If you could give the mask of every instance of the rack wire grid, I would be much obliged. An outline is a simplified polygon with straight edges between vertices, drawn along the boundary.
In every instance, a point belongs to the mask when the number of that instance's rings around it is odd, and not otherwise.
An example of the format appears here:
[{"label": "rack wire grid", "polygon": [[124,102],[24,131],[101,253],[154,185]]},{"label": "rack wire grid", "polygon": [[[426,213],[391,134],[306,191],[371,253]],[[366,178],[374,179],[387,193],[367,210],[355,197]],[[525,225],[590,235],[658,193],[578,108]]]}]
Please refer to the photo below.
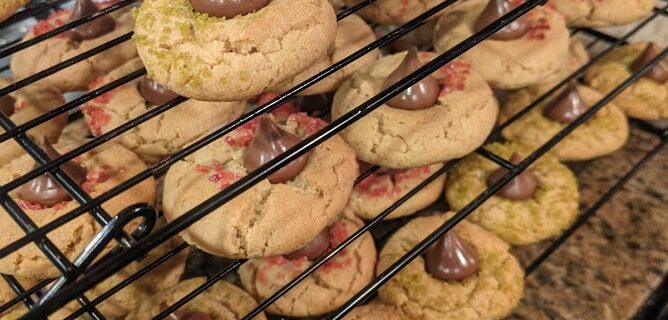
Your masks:
[{"label": "rack wire grid", "polygon": [[[298,93],[376,48],[383,47],[421,25],[427,19],[458,0],[446,0],[403,25],[265,104],[201,138],[185,148],[95,198],[91,198],[58,167],[64,163],[173,108],[188,99],[180,97],[154,108],[126,123],[52,160],[25,135],[27,131],[59,115],[76,111],[84,103],[146,74],[146,70],[142,68],[67,103],[24,124],[17,125],[0,112],[0,125],[6,131],[0,135],[0,143],[13,138],[39,165],[26,174],[0,187],[0,204],[26,234],[0,249],[0,259],[33,242],[62,274],[58,279],[45,280],[26,290],[13,276],[1,275],[18,296],[0,306],[0,313],[21,302],[31,310],[21,319],[41,319],[75,299],[82,307],[65,319],[74,319],[86,313],[93,319],[107,319],[95,306],[187,248],[184,242],[91,301],[84,295],[86,291],[194,223],[285,165],[329,138],[378,107],[391,98],[484,40],[492,34],[546,0],[527,0],[512,11],[442,54],[393,86],[383,91],[270,162],[244,177],[167,225],[153,231],[158,214],[154,208],[146,204],[132,205],[113,218],[101,208],[101,204],[146,179],[164,175],[171,165],[253,119],[291,100]],[[668,54],[668,48],[664,50],[641,70],[633,74],[584,113],[520,163],[516,165],[481,147],[474,152],[508,169],[508,173],[453,216],[355,295],[336,311],[327,315],[327,319],[340,319],[354,307],[372,297],[377,289],[506,184],[614,98]],[[7,193],[45,172],[61,184],[81,206],[38,228]],[[658,137],[660,141],[637,162],[606,192],[525,268],[527,277],[534,271],[654,156],[666,146],[668,131],[650,123],[633,120],[631,125]],[[668,1],[662,0],[650,15],[621,37],[614,37],[596,30],[581,27],[572,33],[584,33],[607,45],[606,49],[591,58],[589,62],[492,131],[487,141],[499,140],[502,129],[525,114],[570,81],[581,77],[586,69],[616,47],[625,44],[627,40],[660,15],[668,16]],[[242,318],[252,319],[365,232],[375,229],[387,215],[457,163],[455,159],[434,173],[324,256]],[[75,261],[69,261],[47,237],[48,233],[83,214],[89,214],[102,226],[101,230]],[[97,13],[66,24],[25,42],[15,38],[0,47],[0,59],[111,12],[136,4],[139,0],[121,0]],[[1,89],[0,96],[6,95],[130,39],[134,33],[130,32],[97,47]],[[241,266],[246,260],[240,259],[232,261],[195,290],[161,312],[153,319],[162,319]],[[30,17],[43,15],[69,0],[54,0],[30,6],[0,24],[0,30]],[[400,219],[386,223],[386,231],[375,239],[380,242],[389,234],[403,225],[408,219]],[[353,7],[342,10],[337,17],[339,21],[376,0],[366,0]],[[119,242],[117,248],[93,263],[101,251],[113,238]],[[123,227],[135,218],[142,218],[140,226],[130,235],[123,233]],[[360,174],[356,183],[379,168],[375,166]]]}]

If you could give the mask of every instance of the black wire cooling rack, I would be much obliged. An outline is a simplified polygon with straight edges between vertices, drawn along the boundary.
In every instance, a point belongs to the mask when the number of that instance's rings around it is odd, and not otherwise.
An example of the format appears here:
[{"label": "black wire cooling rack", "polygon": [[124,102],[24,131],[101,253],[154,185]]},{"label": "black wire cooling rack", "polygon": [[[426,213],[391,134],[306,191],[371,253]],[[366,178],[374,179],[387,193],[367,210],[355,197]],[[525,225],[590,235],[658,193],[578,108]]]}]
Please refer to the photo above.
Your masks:
[{"label": "black wire cooling rack", "polygon": [[[18,296],[0,306],[0,313],[19,303],[25,304],[30,310],[22,319],[42,319],[72,300],[77,300],[82,307],[65,319],[74,319],[86,312],[92,319],[107,319],[95,306],[188,247],[184,242],[91,301],[84,295],[86,291],[194,223],[294,159],[305,153],[380,106],[389,99],[460,55],[512,21],[547,0],[528,0],[506,15],[436,58],[406,78],[372,98],[303,141],[279,157],[246,176],[169,224],[154,231],[157,213],[150,205],[133,205],[112,218],[101,208],[101,204],[146,179],[163,176],[171,165],[251,120],[291,100],[296,94],[373,50],[385,46],[419,26],[429,18],[458,0],[446,0],[412,20],[251,112],[216,130],[169,157],[95,198],[91,198],[58,167],[64,163],[175,107],[187,99],[179,96],[51,161],[27,136],[27,131],[61,114],[74,112],[84,103],[144,75],[145,69],[137,70],[21,125],[17,125],[0,112],[0,126],[6,131],[0,135],[0,143],[13,138],[40,165],[28,173],[0,187],[0,204],[24,232],[25,236],[0,249],[0,259],[33,242],[62,274],[59,279],[42,281],[31,288],[23,288],[13,276],[1,275]],[[665,48],[650,64],[630,77],[519,164],[515,165],[481,147],[476,152],[509,170],[501,180],[491,186],[386,270],[337,310],[328,315],[328,319],[340,319],[357,305],[371,298],[377,289],[518,174],[589,118],[668,54]],[[7,193],[43,173],[49,173],[81,206],[38,228]],[[632,121],[633,126],[659,137],[659,142],[649,151],[562,234],[526,267],[526,275],[530,274],[581,226],[646,163],[662,149],[668,140],[668,131],[640,121]],[[323,257],[249,313],[242,319],[251,319],[367,231],[375,229],[387,215],[457,163],[454,159],[437,171]],[[575,29],[572,33],[584,33],[609,46],[586,64],[493,131],[488,141],[500,139],[501,130],[536,106],[571,80],[580,78],[585,70],[617,46],[625,44],[628,39],[660,15],[668,16],[668,0],[664,4],[622,37],[617,38],[592,29]],[[69,261],[45,235],[83,214],[90,214],[103,228],[75,261]],[[0,60],[31,46],[96,18],[135,4],[139,0],[121,0],[97,13],[66,24],[25,42],[15,38],[0,47]],[[8,94],[130,39],[134,33],[130,32],[82,54],[0,89],[0,96]],[[204,284],[153,318],[162,319],[220,280],[233,272],[247,260],[234,260],[210,277]],[[0,30],[30,17],[43,15],[69,0],[53,0],[30,6],[0,24]],[[353,7],[345,9],[338,14],[338,21],[376,1],[366,0]],[[135,218],[142,218],[140,226],[130,235],[123,233],[123,227]],[[93,263],[104,247],[115,238],[119,247]],[[405,223],[407,218],[385,223],[386,229],[382,238]],[[357,182],[377,170],[377,165],[360,174]],[[0,72],[9,68],[0,66]]]}]

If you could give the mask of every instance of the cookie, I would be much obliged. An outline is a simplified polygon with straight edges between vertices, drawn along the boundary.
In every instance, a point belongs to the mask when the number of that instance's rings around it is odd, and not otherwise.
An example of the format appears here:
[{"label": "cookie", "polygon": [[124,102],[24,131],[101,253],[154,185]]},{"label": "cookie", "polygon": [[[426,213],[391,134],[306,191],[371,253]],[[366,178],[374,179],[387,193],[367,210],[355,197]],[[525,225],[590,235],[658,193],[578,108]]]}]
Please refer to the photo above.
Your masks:
[{"label": "cookie", "polygon": [[[1,313],[0,314],[0,319],[5,320],[18,320],[29,311],[23,302],[19,301],[7,310]],[[48,318],[50,320],[59,320],[64,319],[73,312],[79,309],[79,304],[76,302],[70,302],[65,306],[51,314]],[[0,282],[0,304],[5,304],[17,296],[15,292],[11,289],[6,281],[3,278]],[[15,279],[21,284],[23,289],[27,290],[37,285],[38,281],[30,279]],[[33,295],[33,302],[35,297],[34,295]]]},{"label": "cookie", "polygon": [[[441,3],[441,1],[435,0],[405,1],[406,0],[378,0],[367,5],[358,13],[367,20],[380,24],[402,25],[417,17],[417,16]],[[363,1],[359,0],[342,0],[349,8]],[[432,17],[438,16],[438,13]]]},{"label": "cookie", "polygon": [[[62,166],[73,180],[80,183],[81,187],[92,197],[96,197],[124,181],[148,168],[134,153],[118,144],[112,142],[88,152]],[[41,176],[8,193],[39,227],[78,207],[77,202],[69,198],[56,183],[45,176]],[[32,242],[0,260],[0,273],[8,274],[23,278],[44,279],[57,277],[60,273]],[[102,228],[90,214],[84,214],[49,233],[49,238],[70,261],[74,260]],[[155,182],[151,177],[101,205],[112,216],[135,203],[155,204]],[[33,169],[34,161],[27,154],[0,168],[0,184],[5,184]],[[0,236],[0,245],[4,246],[26,235],[4,210],[0,208],[0,224],[6,226]],[[43,140],[39,142],[51,158],[58,156],[58,152]],[[129,231],[139,223],[135,222],[128,226]],[[115,242],[111,242],[106,249],[115,247]],[[66,148],[60,148],[60,153],[64,152]],[[38,190],[47,190],[43,194]]]},{"label": "cookie", "polygon": [[[559,142],[550,152],[561,161],[578,161],[591,159],[609,154],[623,147],[629,137],[629,127],[627,118],[621,110],[613,103],[609,103],[597,112],[588,120]],[[577,103],[581,108],[577,112],[583,112],[601,100],[603,96],[595,90],[583,85],[567,85],[507,127],[501,132],[504,138],[530,147],[535,150],[545,143],[565,127],[571,119],[564,121],[555,120],[548,110],[555,110],[560,103]],[[504,123],[509,118],[522,110],[539,96],[527,90],[522,89],[510,95],[507,101],[501,109],[499,117],[499,123]],[[562,109],[554,112],[562,114],[574,110]],[[578,116],[574,112],[571,116]]]},{"label": "cookie", "polygon": [[[423,107],[429,105],[426,109],[411,110],[390,106],[391,101],[383,105],[343,130],[342,135],[355,151],[359,159],[365,162],[391,168],[411,168],[443,162],[466,155],[483,143],[494,125],[498,109],[497,102],[486,82],[469,64],[456,59],[420,82],[431,85],[429,101]],[[340,87],[335,96],[332,107],[332,116],[335,120],[365,102],[380,92],[384,84],[393,83],[398,67],[408,63],[416,63],[414,58],[406,59],[406,52],[385,57],[360,69]],[[422,52],[417,55],[421,65],[436,56],[426,52]],[[385,82],[392,75],[392,81]],[[397,97],[405,95],[405,91]]]},{"label": "cookie", "polygon": [[[353,214],[363,219],[373,219],[436,171],[443,167],[442,163],[410,169],[390,170],[381,168],[358,183],[354,188],[347,205],[345,211]],[[384,219],[393,219],[412,214],[428,206],[438,199],[443,189],[446,177],[442,174],[432,182],[393,211]]]},{"label": "cookie", "polygon": [[[577,218],[579,196],[576,179],[573,173],[553,156],[546,154],[533,163],[525,174],[507,184],[508,188],[519,185],[525,190],[533,182],[533,193],[528,193],[518,199],[502,192],[511,191],[505,188],[485,202],[470,215],[469,219],[494,233],[505,241],[515,245],[521,245],[537,242],[559,234]],[[488,188],[489,180],[501,173],[499,166],[479,155],[470,155],[453,168],[449,174],[445,194],[451,209],[459,210]],[[516,155],[520,161],[531,152],[528,148],[514,143],[494,143],[484,148],[506,159],[515,160]]]},{"label": "cookie", "polygon": [[[341,137],[334,136],[312,150],[308,156],[300,158],[215,210],[180,234],[189,243],[211,254],[233,258],[256,258],[285,254],[305,245],[342,212],[358,172],[354,153]],[[257,168],[260,154],[267,161],[276,157],[259,148],[262,144],[278,150],[277,154],[282,153],[281,146],[289,138],[295,143],[326,125],[325,121],[309,117],[302,113],[289,115],[285,122],[266,116],[250,122],[172,166],[166,175],[163,202],[163,209],[168,220],[173,220]]]},{"label": "cookie", "polygon": [[4,21],[5,20],[14,14],[16,11],[29,2],[29,0],[5,0],[0,3],[0,22]]},{"label": "cookie", "polygon": [[[372,280],[374,267],[376,262],[376,251],[372,236],[368,231],[360,238],[355,241],[339,254],[329,261],[266,309],[270,313],[295,317],[305,317],[321,315],[337,309]],[[317,259],[317,253],[314,257],[293,257],[289,255],[292,259],[281,256],[250,260],[239,268],[239,275],[244,288],[259,300],[266,299],[310,266],[313,260]],[[341,219],[330,226],[326,232],[325,247],[321,254],[345,241],[348,237],[362,226],[361,222],[345,219]]]},{"label": "cookie", "polygon": [[[536,7],[516,22],[524,33],[507,33],[503,29],[492,36],[461,55],[462,59],[469,62],[489,83],[492,88],[499,89],[516,89],[540,83],[554,76],[564,65],[568,56],[569,40],[569,33],[562,16],[553,10],[542,7]],[[487,5],[494,6],[503,0],[493,0],[491,1],[471,1],[460,10],[452,10],[440,18],[435,29],[434,38],[434,46],[437,52],[444,52],[452,48],[492,21],[496,20],[497,15],[490,15]]]},{"label": "cookie", "polygon": [[402,320],[407,319],[398,308],[394,307],[395,306],[379,303],[373,303],[357,307],[348,314],[342,319],[347,320],[375,320],[379,319],[390,320]]},{"label": "cookie", "polygon": [[568,77],[584,65],[589,62],[589,55],[581,39],[577,37],[571,37],[569,47],[569,54],[566,63],[559,70],[559,71],[552,76],[538,84],[533,85],[523,88],[517,90],[519,91],[526,91],[537,97],[549,91],[564,79]]},{"label": "cookie", "polygon": [[[136,153],[148,163],[156,163],[169,155],[178,151],[198,137],[216,127],[224,125],[237,118],[243,113],[247,106],[246,101],[230,102],[211,102],[188,100],[119,136],[118,141],[126,147]],[[108,132],[147,112],[152,108],[163,104],[177,97],[174,93],[164,88],[152,80],[142,77],[117,88],[90,101],[83,106],[82,111],[85,116],[86,122],[94,136],[98,136]],[[89,92],[94,90],[134,71],[143,68],[140,59],[134,59],[103,77],[98,78],[89,85]]]},{"label": "cookie", "polygon": [[334,10],[327,0],[274,0],[255,12],[230,18],[219,18],[196,12],[188,0],[152,0],[144,2],[137,12],[135,39],[139,53],[150,77],[181,95],[194,99],[210,101],[231,101],[248,99],[308,68],[327,52],[336,37],[336,18]]},{"label": "cookie", "polygon": [[[7,95],[0,97],[0,111],[9,117],[12,122],[17,125],[23,124],[64,104],[64,98],[57,90],[37,84],[33,84]],[[35,139],[45,136],[53,143],[57,142],[63,129],[67,123],[67,114],[62,114],[28,131],[27,134],[30,138]],[[25,154],[25,150],[16,142],[12,139],[0,143],[0,167],[6,165],[13,160]],[[5,87],[14,83],[10,78],[0,78],[0,87]],[[0,128],[0,133],[5,133],[4,129]]]},{"label": "cookie", "polygon": [[594,1],[572,0],[550,0],[547,5],[553,7],[564,16],[569,26],[576,27],[603,27],[623,25],[627,24],[639,19],[644,16],[648,15],[652,10],[656,1],[652,0],[639,0],[635,1],[615,0],[602,0]]},{"label": "cookie", "polygon": [[75,120],[70,121],[64,128],[59,140],[58,140],[60,145],[68,146],[74,148],[78,147],[89,141],[93,137],[86,122],[84,118],[80,118]]},{"label": "cookie", "polygon": [[[204,319],[227,320],[236,320],[242,318],[257,306],[257,302],[246,292],[232,284],[226,281],[219,281],[211,287],[198,295],[187,304],[176,311],[172,313],[172,317],[180,319],[190,316],[192,317],[196,316],[205,317]],[[173,304],[186,295],[190,293],[205,282],[205,278],[194,278],[183,281],[172,287],[166,289],[156,294],[151,298],[143,301],[139,308],[129,315],[126,320],[146,320],[150,319],[168,306]],[[266,320],[264,313],[261,313],[253,319],[262,320]]]},{"label": "cookie", "polygon": [[[375,34],[368,24],[358,16],[353,14],[338,22],[337,35],[334,43],[329,49],[326,54],[322,56],[313,64],[300,73],[281,83],[271,88],[272,91],[283,92],[288,90],[317,74],[339,61],[347,57],[363,47],[368,45],[376,40]],[[378,49],[374,50],[344,67],[338,71],[304,90],[298,95],[312,95],[326,93],[335,91],[345,79],[361,67],[378,59]]]},{"label": "cookie", "polygon": [[[11,70],[17,79],[25,78],[88,51],[100,46],[133,30],[133,20],[129,9],[121,9],[118,14],[105,16],[94,20],[73,31],[50,38],[14,54],[11,61]],[[38,82],[53,87],[62,92],[85,90],[90,82],[116,68],[131,59],[137,56],[135,45],[132,41],[125,41],[43,79]],[[38,22],[26,35],[22,41],[26,41],[68,23],[70,18],[75,19],[83,14],[92,14],[97,8],[86,7],[83,11],[60,10],[54,13],[46,19]],[[89,0],[77,0],[83,6]],[[92,33],[88,28],[95,29],[97,33]],[[84,36],[79,35],[75,30],[79,30]]]},{"label": "cookie", "polygon": [[[627,88],[612,101],[630,117],[646,120],[668,119],[668,81],[660,82],[646,76],[645,75]],[[645,53],[648,46],[648,43],[637,43],[623,46],[610,52],[600,60],[589,68],[585,74],[585,81],[590,86],[604,94],[614,89],[633,74],[635,62]],[[663,62],[664,76],[668,63],[668,57]]]},{"label": "cookie", "polygon": [[[477,271],[462,280],[440,280],[427,271],[425,259],[422,255],[415,259],[379,289],[379,296],[384,302],[395,305],[405,313],[408,319],[477,319],[500,319],[506,316],[519,302],[523,294],[523,282],[524,273],[516,259],[508,252],[509,246],[493,234],[472,223],[462,221],[451,231],[477,252]],[[444,214],[414,219],[392,235],[380,253],[377,269],[377,274],[381,273],[446,221],[448,217]]]}]

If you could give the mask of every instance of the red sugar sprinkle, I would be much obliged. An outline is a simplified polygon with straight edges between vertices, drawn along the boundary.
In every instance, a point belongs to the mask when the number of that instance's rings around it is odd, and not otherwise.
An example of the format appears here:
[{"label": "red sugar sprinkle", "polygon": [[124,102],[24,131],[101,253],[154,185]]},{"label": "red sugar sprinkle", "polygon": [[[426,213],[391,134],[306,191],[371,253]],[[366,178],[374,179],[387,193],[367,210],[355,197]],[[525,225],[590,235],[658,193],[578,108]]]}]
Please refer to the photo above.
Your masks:
[{"label": "red sugar sprinkle", "polygon": [[214,170],[214,174],[209,176],[208,180],[212,182],[217,184],[220,189],[224,189],[242,177],[241,175],[232,172],[224,169],[222,163],[214,160],[210,166],[203,165],[199,164],[196,166],[196,170],[201,173],[208,174],[212,170]]},{"label": "red sugar sprinkle", "polygon": [[19,207],[25,210],[41,210],[45,208],[42,205],[35,203],[30,202],[25,200],[21,200],[19,203]]},{"label": "red sugar sprinkle", "polygon": [[108,124],[111,120],[111,116],[101,107],[89,103],[82,106],[82,112],[87,115],[86,120],[94,136],[100,136],[102,133],[102,127]]},{"label": "red sugar sprinkle", "polygon": [[531,19],[529,23],[529,29],[527,35],[529,39],[534,40],[544,40],[546,36],[545,34],[550,28],[549,22],[546,17],[541,17],[537,19]]},{"label": "red sugar sprinkle", "polygon": [[367,196],[374,197],[393,196],[401,194],[403,190],[402,188],[398,186],[403,180],[416,178],[428,175],[431,171],[428,165],[422,167],[409,169],[398,172],[391,175],[390,177],[392,184],[384,183],[387,179],[376,173],[370,175],[355,186],[356,190],[367,195]]},{"label": "red sugar sprinkle", "polygon": [[14,106],[14,112],[17,112],[23,109],[25,109],[28,105],[29,104],[25,101],[18,101]]},{"label": "red sugar sprinkle", "polygon": [[[277,120],[282,121],[286,121],[289,115],[298,112],[296,107],[291,101],[283,104],[277,108],[272,111],[271,113]],[[258,100],[257,105],[263,105],[272,100],[276,98],[280,94],[272,92],[266,92],[261,94]]]},{"label": "red sugar sprinkle", "polygon": [[309,117],[306,113],[301,112],[292,114],[288,117],[288,121],[295,121],[301,126],[305,129],[307,136],[315,133],[326,126],[328,124],[324,120],[317,118]]},{"label": "red sugar sprinkle", "polygon": [[[58,10],[49,16],[47,19],[39,21],[38,23],[34,25],[32,31],[35,36],[39,36],[65,24],[67,21],[66,17],[72,14],[70,10]],[[59,38],[65,38],[65,32],[58,35]]]}]

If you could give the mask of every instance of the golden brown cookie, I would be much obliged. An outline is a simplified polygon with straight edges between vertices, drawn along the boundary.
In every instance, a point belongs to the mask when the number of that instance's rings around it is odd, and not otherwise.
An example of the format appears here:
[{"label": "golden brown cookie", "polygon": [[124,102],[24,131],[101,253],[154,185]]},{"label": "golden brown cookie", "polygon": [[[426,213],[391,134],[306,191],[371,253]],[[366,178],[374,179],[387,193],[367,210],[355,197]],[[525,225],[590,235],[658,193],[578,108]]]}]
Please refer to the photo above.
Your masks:
[{"label": "golden brown cookie", "polygon": [[62,134],[58,140],[60,145],[68,146],[72,148],[75,148],[82,145],[88,141],[92,136],[88,126],[85,122],[85,118],[79,118],[68,123],[63,130]]},{"label": "golden brown cookie", "polygon": [[[402,25],[417,17],[417,16],[441,3],[441,1],[435,0],[422,0],[416,1],[394,0],[378,0],[364,7],[358,13],[368,20],[380,24],[385,24]],[[342,0],[349,8],[361,2],[361,0]],[[438,17],[438,13],[431,17]]]},{"label": "golden brown cookie", "polygon": [[[436,171],[443,167],[442,163],[417,168],[396,170],[386,170],[380,169],[366,177],[355,186],[345,209],[346,213],[353,214],[362,219],[373,219]],[[440,197],[447,175],[442,174],[419,192],[389,214],[385,219],[393,219],[412,214],[428,206]]]},{"label": "golden brown cookie", "polygon": [[[376,259],[376,251],[372,236],[368,232],[348,246],[339,254],[325,264],[274,303],[268,307],[267,312],[281,315],[297,317],[317,316],[335,310],[372,280]],[[305,257],[290,260],[282,256],[276,256],[263,259],[253,259],[242,265],[239,270],[239,275],[244,288],[259,300],[263,300],[267,298],[302,272],[313,263]],[[333,248],[345,240],[362,226],[362,222],[346,219],[342,219],[329,226],[329,249]]]},{"label": "golden brown cookie", "polygon": [[[181,233],[182,237],[189,243],[207,252],[221,256],[257,258],[284,254],[304,246],[339,215],[344,208],[358,171],[354,153],[341,137],[335,136],[312,150],[303,169],[293,179],[279,183],[271,183],[267,178],[219,208]],[[255,138],[260,118],[250,122],[172,166],[166,175],[163,202],[164,213],[168,220],[173,220],[249,173],[243,160],[251,141]],[[280,128],[301,138],[311,135],[324,126],[325,122],[319,119],[309,117],[302,113],[289,115],[285,124],[279,123]]]},{"label": "golden brown cookie", "polygon": [[[210,288],[198,295],[186,305],[181,308],[176,312],[186,314],[191,314],[195,312],[206,314],[213,320],[236,320],[242,318],[257,306],[257,302],[246,292],[232,284],[226,281],[219,281]],[[173,304],[186,295],[190,293],[205,282],[205,278],[193,278],[180,283],[164,290],[143,301],[139,308],[125,318],[127,320],[146,320],[150,319],[168,306]],[[261,313],[253,319],[262,320],[266,320],[264,313]]]},{"label": "golden brown cookie", "polygon": [[[474,69],[483,75],[493,89],[516,89],[540,83],[554,76],[564,65],[568,56],[569,33],[562,16],[553,10],[541,7],[537,7],[525,15],[528,25],[528,32],[521,37],[513,40],[504,40],[488,39],[462,54],[461,58],[471,63]],[[434,35],[434,46],[437,52],[447,51],[474,33],[474,26],[489,1],[473,1],[468,5],[462,6],[457,10],[450,10],[448,14],[442,16],[437,24]]]},{"label": "golden brown cookie", "polygon": [[[191,100],[187,100],[156,117],[130,130],[119,137],[117,141],[136,153],[148,163],[156,163],[171,154],[178,151],[198,137],[216,127],[224,125],[237,118],[243,113],[247,106],[246,101],[230,102],[210,102]],[[149,111],[156,104],[149,102],[140,89],[141,82],[146,80],[141,78],[123,85],[88,102],[82,108],[87,124],[95,137],[108,132]],[[90,91],[94,90],[117,79],[142,68],[142,62],[137,58],[127,63],[103,77],[98,78],[88,86]]]},{"label": "golden brown cookie", "polygon": [[[597,112],[588,120],[559,142],[550,152],[560,160],[565,161],[574,161],[587,160],[609,154],[623,147],[629,136],[628,120],[622,111],[613,103],[609,103]],[[503,130],[502,134],[507,140],[514,141],[527,146],[535,150],[544,144],[568,124],[553,120],[544,114],[545,110],[559,99],[561,93],[566,89],[561,89]],[[522,89],[510,95],[506,103],[501,109],[499,117],[499,123],[504,123],[513,115],[521,111],[539,96],[528,90]],[[587,109],[600,101],[604,97],[595,90],[583,85],[577,85],[576,90]]]},{"label": "golden brown cookie", "polygon": [[211,101],[231,101],[248,99],[293,76],[310,66],[326,53],[334,41],[336,34],[336,18],[334,10],[327,0],[273,0],[265,7],[256,12],[229,19],[213,17],[195,12],[188,0],[145,0],[137,13],[135,41],[140,55],[148,71],[149,76],[173,91],[190,98]]},{"label": "golden brown cookie", "polygon": [[[115,20],[116,25],[112,31],[92,39],[87,40],[75,41],[70,38],[70,33],[65,33],[48,39],[16,53],[12,56],[11,69],[17,79],[25,78],[99,46],[132,31],[133,27],[133,20],[129,9],[122,9],[117,14],[107,16]],[[132,41],[125,41],[111,48],[101,52],[39,81],[45,85],[51,86],[63,92],[81,90],[85,90],[90,82],[123,64],[127,61],[137,56],[135,45]],[[66,24],[72,13],[70,10],[61,10],[54,13],[48,18],[37,23],[26,35],[23,40],[28,40]]]},{"label": "golden brown cookie", "polygon": [[[506,316],[519,302],[523,294],[524,273],[516,259],[508,252],[509,246],[493,234],[472,223],[463,220],[454,229],[458,236],[477,250],[479,267],[476,273],[460,281],[445,281],[437,279],[425,270],[425,260],[422,256],[415,259],[379,289],[379,297],[385,302],[395,305],[405,313],[408,319],[440,320],[445,319],[473,320],[484,319],[500,319]],[[408,251],[443,224],[447,219],[445,214],[416,218],[393,234],[381,251],[376,273],[381,273]]]},{"label": "golden brown cookie", "polygon": [[[575,176],[568,168],[551,155],[547,154],[543,156],[530,166],[528,170],[535,177],[537,190],[527,200],[513,200],[496,195],[487,200],[470,215],[469,219],[494,233],[505,241],[515,245],[522,245],[540,241],[559,234],[573,222],[578,214],[579,195]],[[500,167],[476,153],[465,158],[450,171],[444,194],[452,210],[459,210],[488,188],[487,179]],[[484,148],[506,159],[510,159],[516,153],[522,159],[531,152],[528,148],[512,143],[494,143]]]},{"label": "golden brown cookie", "polygon": [[589,55],[581,39],[577,37],[571,37],[570,41],[568,58],[565,64],[559,70],[559,71],[552,76],[538,84],[519,89],[518,91],[526,91],[537,97],[552,89],[554,87],[560,82],[572,74],[585,64],[589,62]]},{"label": "golden brown cookie", "polygon": [[575,27],[602,27],[624,25],[633,22],[650,13],[656,1],[652,0],[637,0],[633,1],[623,0],[550,0],[547,5],[553,7],[565,17],[568,25]]},{"label": "golden brown cookie", "polygon": [[[469,64],[459,60],[455,60],[433,73],[432,77],[443,81],[435,105],[429,108],[420,110],[406,110],[391,107],[385,104],[351,125],[342,132],[343,136],[356,152],[359,160],[389,168],[412,168],[446,161],[466,155],[483,143],[494,125],[498,109],[497,102],[486,82]],[[379,93],[386,78],[400,65],[407,53],[403,52],[383,58],[360,69],[340,87],[335,96],[332,108],[332,119],[339,118]],[[419,59],[425,63],[436,56],[426,52],[420,52]]]},{"label": "golden brown cookie", "polygon": [[29,2],[29,0],[4,0],[0,2],[0,22],[4,21],[5,20],[14,14],[16,11]]},{"label": "golden brown cookie", "polygon": [[[289,79],[270,88],[270,90],[280,92],[286,91],[292,88],[329,67],[335,63],[347,57],[363,47],[376,40],[375,34],[368,24],[358,16],[353,14],[338,22],[338,26],[336,39],[325,55],[321,56],[316,62],[298,74]],[[374,61],[378,58],[378,49],[374,50],[353,62],[326,78],[309,87],[305,90],[299,93],[299,95],[312,95],[331,92],[335,91],[345,79],[358,69],[365,65]]]},{"label": "golden brown cookie", "polygon": [[[630,117],[646,120],[668,119],[668,82],[660,83],[646,77],[642,77],[627,88],[612,101]],[[631,66],[644,50],[648,44],[644,43],[636,43],[621,47],[610,52],[598,62],[589,68],[585,74],[585,80],[587,84],[605,95],[618,86],[625,80],[632,75]],[[663,63],[668,65],[668,58],[665,58]]]},{"label": "golden brown cookie", "polygon": [[405,315],[403,315],[402,311],[394,306],[380,303],[373,303],[357,307],[348,314],[342,319],[347,320],[403,320],[407,319]]},{"label": "golden brown cookie", "polygon": [[[86,168],[86,179],[80,186],[92,197],[96,197],[147,168],[144,162],[129,150],[116,143],[111,142],[79,156],[76,161]],[[53,278],[59,275],[58,271],[48,259],[41,252],[36,245],[31,243],[12,253],[0,260],[0,272],[24,278],[41,279]],[[48,234],[49,238],[70,261],[74,260],[89,243],[101,228],[91,215],[84,214]],[[104,203],[102,207],[112,216],[131,205],[137,203],[155,204],[155,181],[151,178],[146,180]],[[10,192],[10,196],[14,199],[28,216],[39,226],[43,225],[78,207],[77,202],[73,200],[60,202],[50,207],[46,207],[21,199],[19,188]],[[0,168],[0,184],[5,184],[32,169],[35,163],[30,156],[25,155]],[[0,222],[4,227],[0,237],[0,245],[4,246],[26,235],[4,210],[0,208]],[[114,241],[107,246],[108,250],[116,245]],[[59,152],[63,153],[67,149],[61,148]]]},{"label": "golden brown cookie", "polygon": [[[36,84],[33,84],[0,98],[0,105],[7,107],[7,110],[0,111],[6,114],[14,124],[21,125],[64,104],[64,98],[57,90]],[[27,135],[34,140],[46,136],[53,143],[57,142],[63,129],[67,123],[67,114],[62,114],[28,131]],[[13,160],[25,154],[25,150],[17,143],[12,139],[0,143],[0,167],[6,165]],[[10,78],[0,78],[0,87],[5,87],[14,83]],[[0,128],[0,133],[5,133],[4,129]]]}]

